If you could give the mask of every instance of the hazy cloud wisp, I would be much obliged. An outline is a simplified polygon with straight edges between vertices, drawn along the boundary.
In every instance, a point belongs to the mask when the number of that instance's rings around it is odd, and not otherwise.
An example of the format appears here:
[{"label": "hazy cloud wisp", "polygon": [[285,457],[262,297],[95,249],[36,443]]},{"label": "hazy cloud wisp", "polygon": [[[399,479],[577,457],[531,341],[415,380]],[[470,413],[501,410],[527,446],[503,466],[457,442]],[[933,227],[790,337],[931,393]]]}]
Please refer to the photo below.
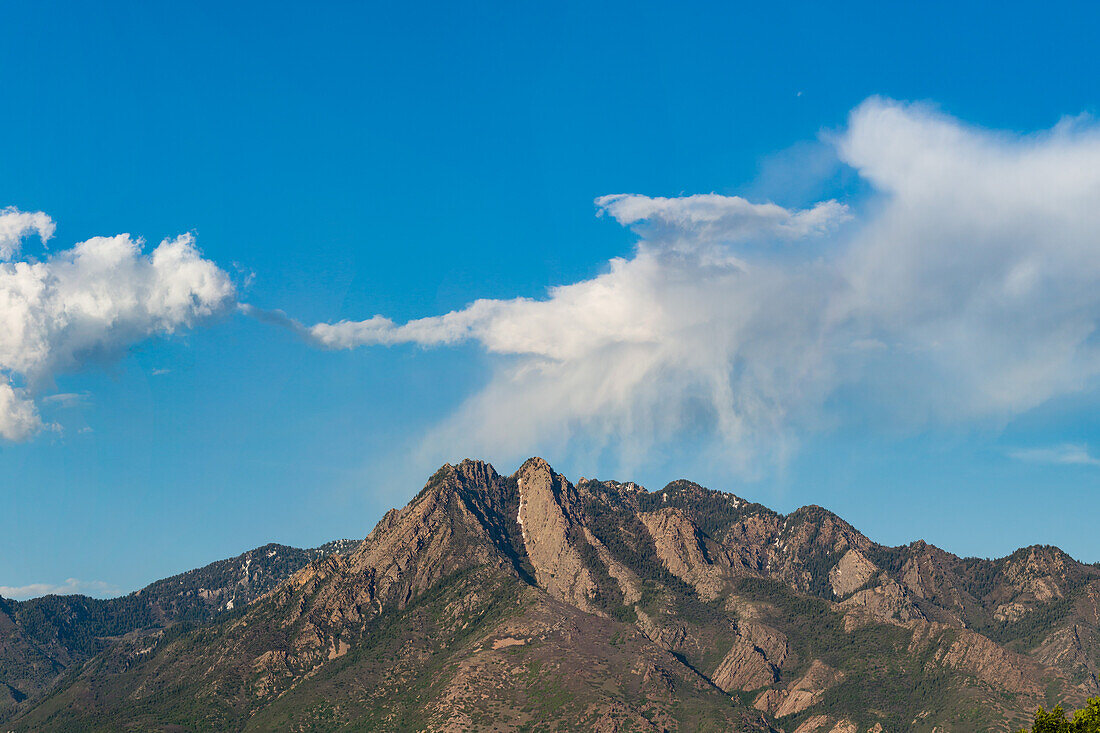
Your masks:
[{"label": "hazy cloud wisp", "polygon": [[460,311],[397,324],[384,317],[305,326],[279,314],[301,336],[325,348],[414,343],[429,346],[474,340],[490,353],[514,355],[499,361],[487,386],[469,400],[428,439],[449,453],[504,455],[573,440],[639,455],[667,440],[687,435],[708,436],[723,459],[737,462],[785,451],[801,428],[829,420],[828,399],[844,387],[846,398],[907,424],[1001,420],[1066,393],[1088,388],[1100,373],[1100,251],[1100,132],[1090,121],[1067,121],[1046,132],[1025,136],[975,129],[932,109],[875,98],[854,109],[845,130],[831,137],[837,156],[869,184],[873,194],[855,210],[831,200],[800,211],[715,193],[664,199],[623,193],[596,199],[598,210],[639,233],[633,256],[611,260],[603,275],[553,289],[542,299],[478,300]]},{"label": "hazy cloud wisp", "polygon": [[1087,444],[1063,444],[1055,446],[1021,449],[1010,451],[1008,455],[1015,459],[1028,462],[1061,465],[1086,466],[1100,466],[1100,459],[1092,455]]}]

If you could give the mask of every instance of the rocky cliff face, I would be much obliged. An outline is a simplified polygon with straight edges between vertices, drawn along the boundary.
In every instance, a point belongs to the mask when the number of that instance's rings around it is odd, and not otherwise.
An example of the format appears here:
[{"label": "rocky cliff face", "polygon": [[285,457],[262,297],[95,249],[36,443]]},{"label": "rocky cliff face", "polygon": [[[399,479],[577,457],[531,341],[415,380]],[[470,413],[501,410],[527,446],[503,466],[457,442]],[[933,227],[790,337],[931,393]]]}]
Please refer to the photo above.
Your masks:
[{"label": "rocky cliff face", "polygon": [[532,567],[538,584],[554,597],[572,604],[586,611],[595,612],[596,608],[591,600],[597,589],[592,575],[575,546],[583,523],[579,505],[579,497],[574,487],[553,471],[546,462],[539,458],[533,458],[525,463],[514,476],[519,502],[517,518],[522,546]]},{"label": "rocky cliff face", "polygon": [[1009,730],[1038,706],[1060,701],[1073,705],[1098,692],[1100,569],[1075,561],[1054,548],[1031,547],[999,560],[962,559],[923,543],[897,548],[880,547],[822,507],[807,507],[785,516],[737,497],[679,480],[657,493],[614,481],[568,481],[541,459],[530,459],[511,477],[475,460],[441,468],[407,507],[389,512],[355,550],[316,559],[257,599],[203,625],[117,639],[89,663],[71,669],[52,694],[6,725],[14,730],[79,729],[91,719],[121,728],[243,730],[297,729],[467,730],[489,722],[502,731],[554,720],[561,729],[626,730],[695,730],[701,727],[794,731]]}]

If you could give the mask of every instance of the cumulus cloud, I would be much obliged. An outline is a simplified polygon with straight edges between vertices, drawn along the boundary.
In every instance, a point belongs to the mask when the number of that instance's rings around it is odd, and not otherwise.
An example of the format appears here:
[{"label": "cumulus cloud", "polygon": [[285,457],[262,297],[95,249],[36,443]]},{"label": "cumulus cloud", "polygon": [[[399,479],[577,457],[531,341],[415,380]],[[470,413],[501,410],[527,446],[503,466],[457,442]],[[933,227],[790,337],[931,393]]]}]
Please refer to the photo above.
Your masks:
[{"label": "cumulus cloud", "polygon": [[714,194],[663,198],[624,193],[596,199],[598,210],[639,233],[632,256],[612,260],[598,277],[551,289],[543,299],[477,300],[462,310],[398,324],[384,317],[304,326],[280,314],[270,316],[326,349],[413,343],[429,346],[473,341],[500,357],[488,384],[442,424],[430,440],[449,451],[507,455],[572,441],[642,454],[661,444],[690,434],[736,463],[787,450],[801,430],[832,420],[836,395],[874,415],[917,425],[1005,420],[1054,397],[1093,387],[1100,370],[1100,130],[1088,120],[1070,120],[1042,133],[1019,135],[978,129],[925,106],[874,98],[852,111],[846,128],[829,139],[839,159],[867,182],[872,193],[853,206],[829,200],[801,211]]},{"label": "cumulus cloud", "polygon": [[52,237],[55,231],[55,224],[44,212],[22,212],[12,206],[0,210],[0,261],[5,261],[10,259],[20,251],[22,239],[32,233],[37,233],[43,244]]},{"label": "cumulus cloud", "polygon": [[[51,383],[56,375],[115,359],[134,344],[155,335],[172,333],[225,310],[235,301],[234,287],[228,275],[212,262],[202,257],[189,234],[165,240],[146,254],[143,241],[124,234],[111,237],[96,237],[41,258],[0,262],[0,437],[11,441],[26,440],[44,427],[30,393]],[[45,240],[54,230],[52,221],[42,213],[30,214],[7,208],[0,216],[0,245],[11,257],[19,252],[19,240],[29,232],[36,232]]]},{"label": "cumulus cloud", "polygon": [[6,586],[0,585],[0,596],[18,600],[22,600],[49,595],[68,595],[79,594],[97,597],[108,597],[117,596],[120,592],[119,588],[103,581],[84,581],[74,578],[69,578],[63,583],[33,583],[21,586]]},{"label": "cumulus cloud", "polygon": [[17,442],[25,440],[42,430],[42,421],[34,402],[26,396],[25,390],[13,388],[10,384],[0,381],[0,438],[13,442]]},{"label": "cumulus cloud", "polygon": [[1019,136],[974,129],[925,107],[870,100],[853,113],[847,133],[838,141],[841,156],[880,192],[881,205],[870,214],[838,264],[849,286],[836,304],[859,329],[895,346],[903,355],[893,361],[909,383],[935,388],[921,398],[935,416],[953,418],[1008,417],[1058,396],[1091,387],[1100,369],[1096,337],[1100,308],[1100,129],[1084,120],[1068,121],[1040,134]]},{"label": "cumulus cloud", "polygon": [[1100,466],[1100,458],[1095,457],[1091,454],[1088,446],[1083,444],[1064,444],[1056,446],[1011,450],[1008,456],[1022,461],[1061,465]]}]

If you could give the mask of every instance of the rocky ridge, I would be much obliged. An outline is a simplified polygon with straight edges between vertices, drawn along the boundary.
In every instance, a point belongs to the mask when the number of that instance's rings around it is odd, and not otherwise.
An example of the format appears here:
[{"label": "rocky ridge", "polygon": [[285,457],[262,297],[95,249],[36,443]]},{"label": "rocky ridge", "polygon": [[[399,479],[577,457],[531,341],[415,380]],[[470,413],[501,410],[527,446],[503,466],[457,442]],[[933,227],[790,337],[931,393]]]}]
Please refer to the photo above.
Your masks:
[{"label": "rocky ridge", "polygon": [[879,546],[823,507],[805,507],[785,516],[738,497],[679,480],[655,493],[616,481],[569,481],[535,457],[510,477],[477,460],[442,467],[406,508],[390,511],[353,551],[318,558],[245,607],[197,628],[161,634],[152,645],[123,638],[60,683],[53,694],[7,725],[11,729],[77,729],[89,719],[154,729],[168,724],[196,730],[336,729],[350,725],[383,730],[467,730],[483,724],[509,730],[552,720],[562,729],[726,729],[799,731],[1010,730],[1040,704],[1077,704],[1100,690],[1097,678],[1100,571],[1050,547],[1030,547],[998,560],[962,559],[922,542],[895,548]]},{"label": "rocky ridge", "polygon": [[81,595],[51,595],[20,602],[0,597],[0,721],[16,714],[53,685],[65,671],[82,664],[124,637],[149,635],[175,623],[204,623],[224,612],[248,605],[312,561],[357,547],[359,540],[336,540],[316,548],[302,549],[272,543],[246,552],[240,555],[164,579],[126,596],[103,600]]}]

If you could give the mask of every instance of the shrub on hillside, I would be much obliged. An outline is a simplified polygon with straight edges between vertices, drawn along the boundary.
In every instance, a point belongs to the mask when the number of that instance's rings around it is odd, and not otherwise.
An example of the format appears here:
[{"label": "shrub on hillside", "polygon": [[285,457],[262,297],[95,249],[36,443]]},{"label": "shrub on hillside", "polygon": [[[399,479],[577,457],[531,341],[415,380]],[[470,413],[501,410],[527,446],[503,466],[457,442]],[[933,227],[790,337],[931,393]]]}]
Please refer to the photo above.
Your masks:
[{"label": "shrub on hillside", "polygon": [[[1048,712],[1041,708],[1036,712],[1033,725],[1030,729],[1030,733],[1100,733],[1100,697],[1088,699],[1087,706],[1074,712],[1072,719],[1066,718],[1066,713],[1060,705]],[[1019,733],[1028,733],[1028,729],[1022,729]]]}]

